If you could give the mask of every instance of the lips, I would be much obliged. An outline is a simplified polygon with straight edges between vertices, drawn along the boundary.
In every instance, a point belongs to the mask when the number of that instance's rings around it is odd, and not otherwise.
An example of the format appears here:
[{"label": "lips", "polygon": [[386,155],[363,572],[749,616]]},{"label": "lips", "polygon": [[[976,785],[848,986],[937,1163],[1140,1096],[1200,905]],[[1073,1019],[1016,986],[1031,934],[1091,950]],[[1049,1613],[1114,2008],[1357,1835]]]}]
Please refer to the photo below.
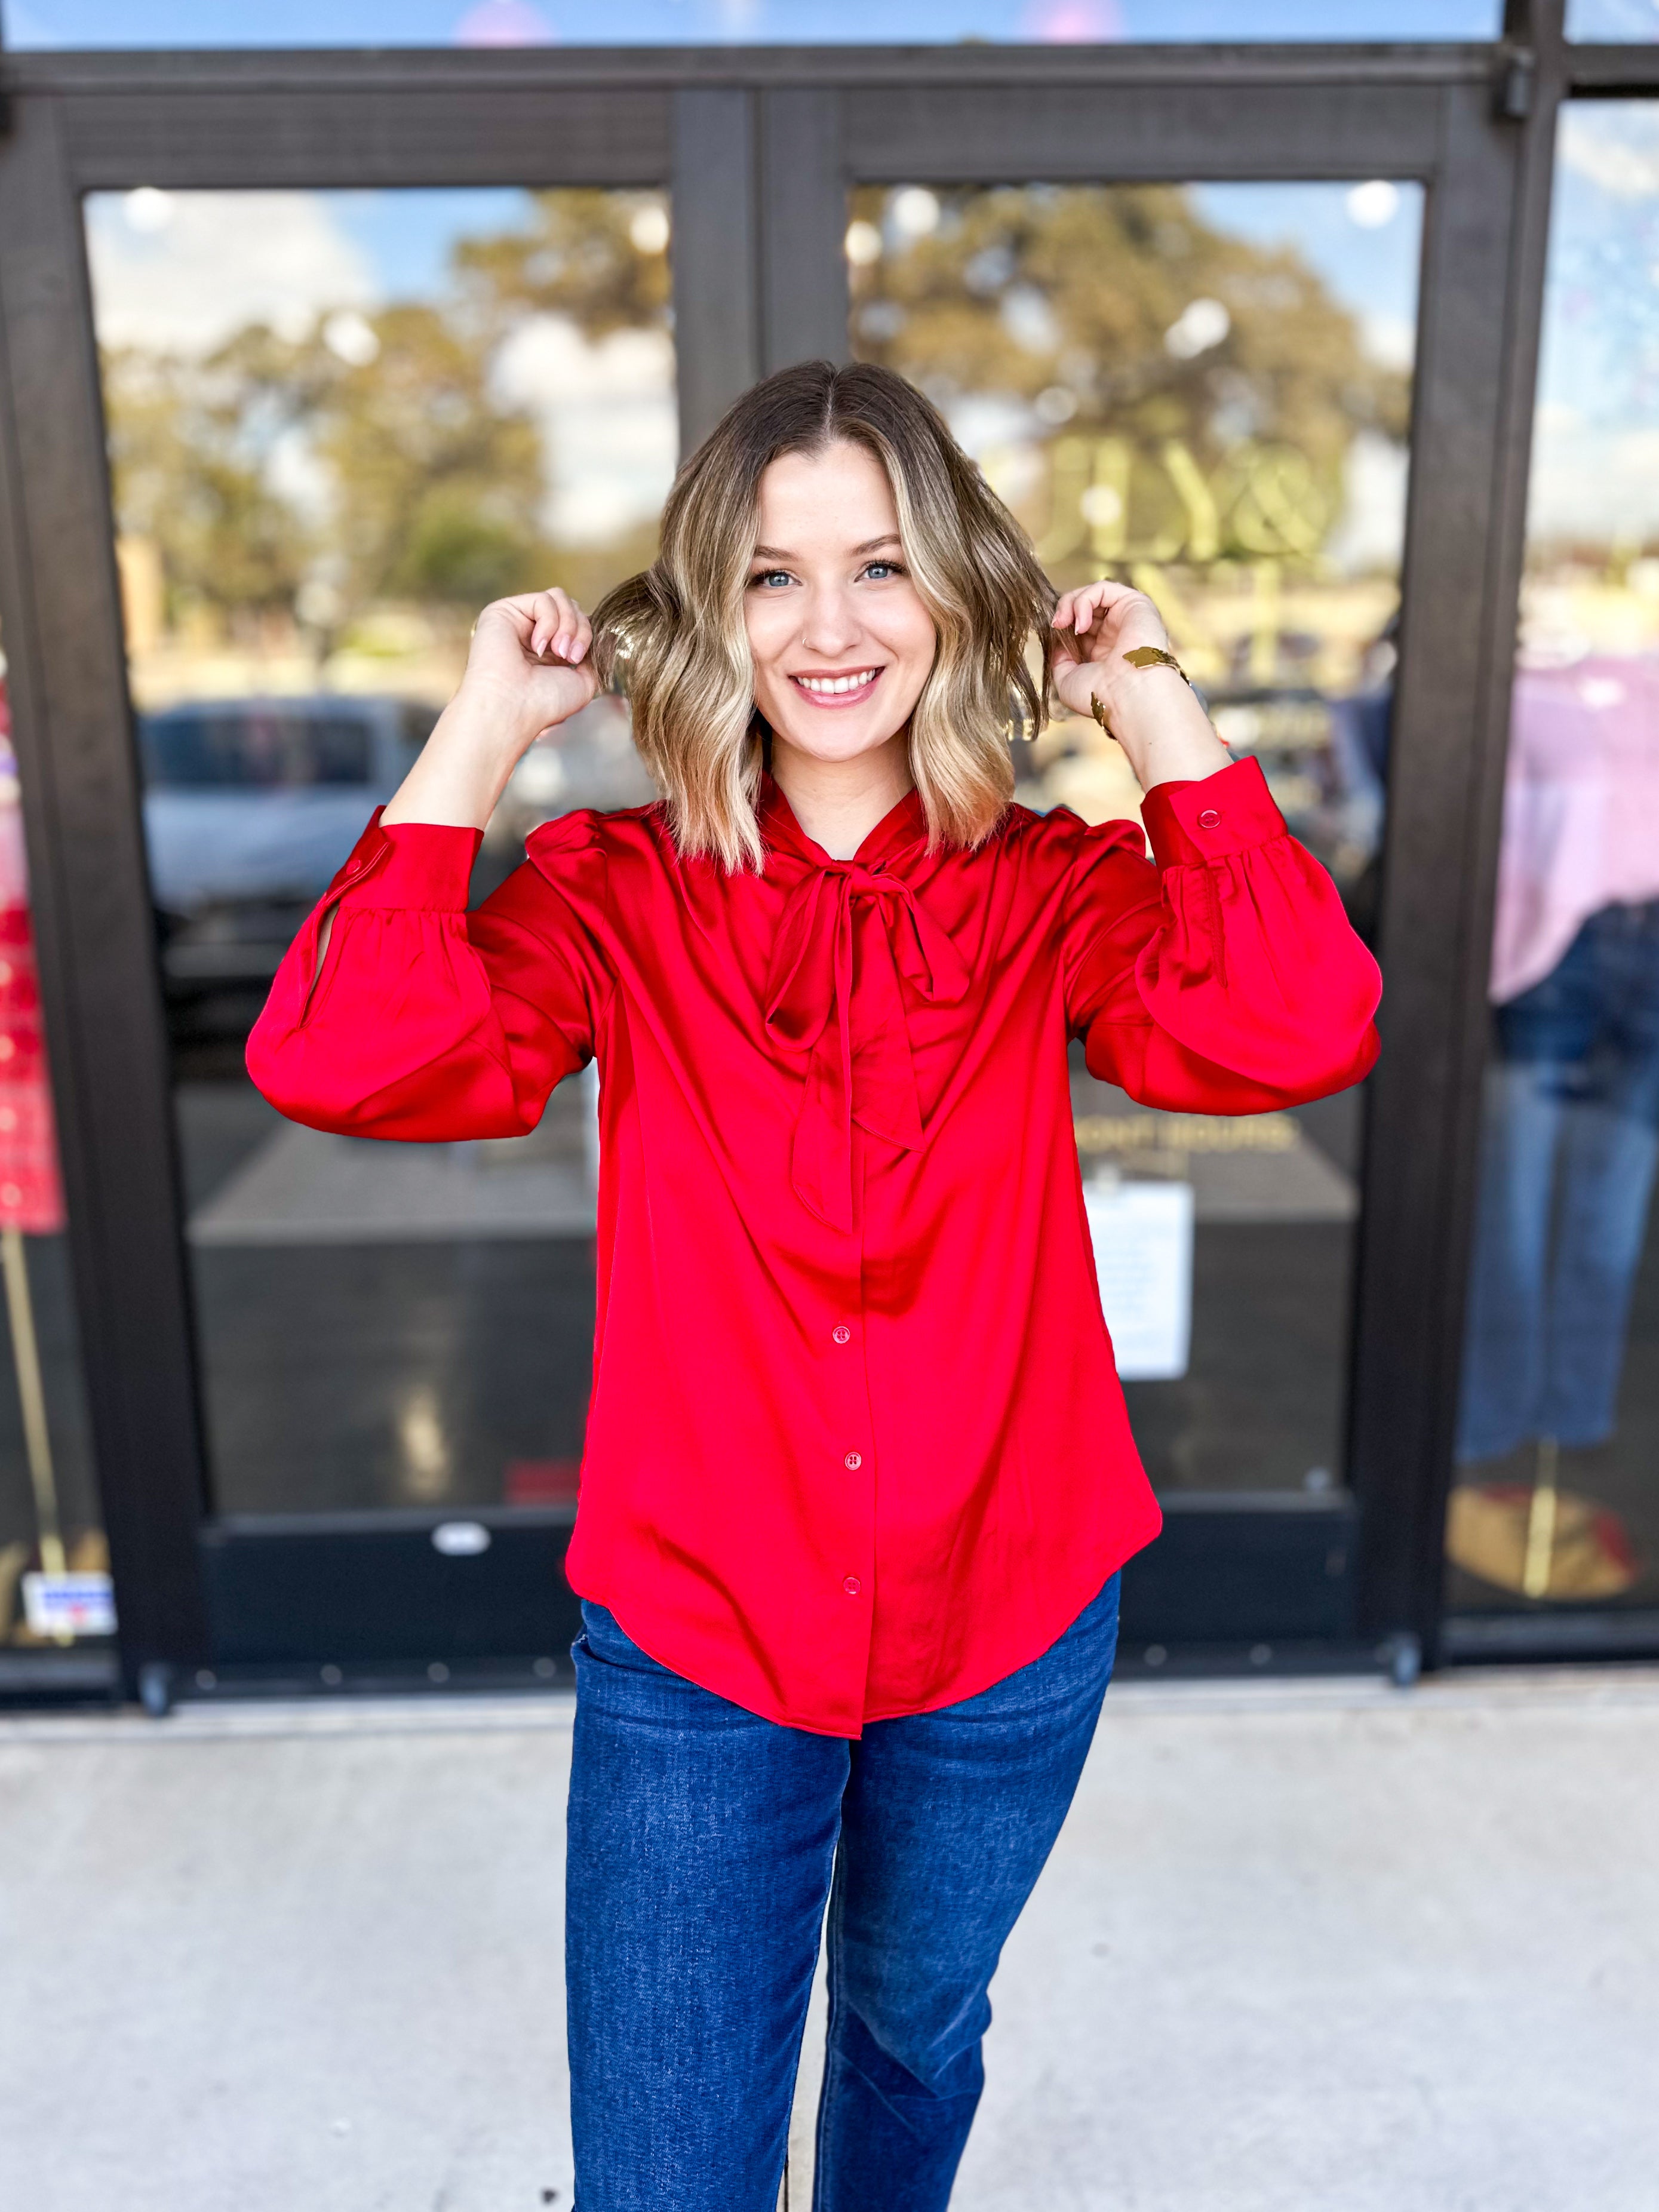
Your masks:
[{"label": "lips", "polygon": [[860,702],[872,692],[883,671],[878,666],[856,670],[794,674],[790,680],[799,691],[816,706],[837,708]]}]

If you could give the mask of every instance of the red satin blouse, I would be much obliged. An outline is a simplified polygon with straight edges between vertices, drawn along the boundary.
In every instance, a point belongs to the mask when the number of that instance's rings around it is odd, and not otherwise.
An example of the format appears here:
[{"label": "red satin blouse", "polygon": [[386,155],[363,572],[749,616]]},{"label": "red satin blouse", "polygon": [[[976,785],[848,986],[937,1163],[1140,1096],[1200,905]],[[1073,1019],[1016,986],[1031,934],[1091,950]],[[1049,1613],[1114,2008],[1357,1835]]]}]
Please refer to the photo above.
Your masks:
[{"label": "red satin blouse", "polygon": [[[1353,1084],[1373,1062],[1378,978],[1324,871],[1289,836],[1254,762],[1147,796],[1153,866],[1135,826],[1014,809],[981,849],[930,854],[915,793],[889,813],[849,862],[829,859],[769,781],[762,802],[765,870],[736,874],[677,856],[659,809],[568,815],[532,833],[527,863],[476,912],[465,906],[477,834],[429,825],[370,826],[284,961],[247,1051],[253,1080],[285,1115],[325,1130],[423,1141],[519,1134],[534,1127],[555,1083],[595,1055],[602,1075],[594,1382],[568,1577],[658,1661],[763,1717],[833,1736],[970,1696],[1040,1655],[1161,1521],[1132,1439],[1100,1305],[1073,1127],[1066,1042],[1081,1036],[1091,1070],[1149,1105],[1218,1115],[1275,1109]],[[320,920],[333,908],[334,929],[313,989]]]}]

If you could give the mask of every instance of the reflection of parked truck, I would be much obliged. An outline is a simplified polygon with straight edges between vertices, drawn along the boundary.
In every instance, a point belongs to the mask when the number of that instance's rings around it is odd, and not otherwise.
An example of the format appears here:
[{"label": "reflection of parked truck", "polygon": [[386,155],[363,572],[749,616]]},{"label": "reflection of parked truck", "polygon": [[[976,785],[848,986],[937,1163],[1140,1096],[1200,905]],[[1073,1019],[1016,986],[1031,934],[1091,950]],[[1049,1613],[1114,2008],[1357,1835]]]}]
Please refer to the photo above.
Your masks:
[{"label": "reflection of parked truck", "polygon": [[[176,1041],[243,1036],[253,1020],[284,951],[360,835],[372,809],[392,796],[431,730],[438,708],[393,698],[325,694],[289,698],[196,701],[139,717],[149,865],[171,1028]],[[513,775],[487,835],[474,893],[484,893],[522,858],[522,838],[538,822],[585,805],[607,809],[647,802],[653,793],[632,744],[625,704],[604,696],[531,750]]]},{"label": "reflection of parked truck", "polygon": [[355,842],[374,806],[392,797],[431,729],[437,710],[394,699],[321,696],[195,702],[139,718],[146,838],[165,988],[176,1029],[221,1032],[246,1029],[289,941]]}]

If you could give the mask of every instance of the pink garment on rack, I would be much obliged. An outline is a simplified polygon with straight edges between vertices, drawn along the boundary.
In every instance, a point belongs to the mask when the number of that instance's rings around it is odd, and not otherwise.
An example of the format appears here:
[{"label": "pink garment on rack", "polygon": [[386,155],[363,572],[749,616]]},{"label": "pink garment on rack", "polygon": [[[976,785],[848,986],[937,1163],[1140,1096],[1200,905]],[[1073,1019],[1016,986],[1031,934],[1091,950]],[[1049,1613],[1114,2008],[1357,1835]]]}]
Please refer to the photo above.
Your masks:
[{"label": "pink garment on rack", "polygon": [[1659,654],[1638,656],[1592,655],[1563,667],[1523,667],[1516,672],[1507,774],[1490,994],[1497,1005],[1513,999],[1553,971],[1588,916],[1613,903],[1644,902],[1659,896]]}]

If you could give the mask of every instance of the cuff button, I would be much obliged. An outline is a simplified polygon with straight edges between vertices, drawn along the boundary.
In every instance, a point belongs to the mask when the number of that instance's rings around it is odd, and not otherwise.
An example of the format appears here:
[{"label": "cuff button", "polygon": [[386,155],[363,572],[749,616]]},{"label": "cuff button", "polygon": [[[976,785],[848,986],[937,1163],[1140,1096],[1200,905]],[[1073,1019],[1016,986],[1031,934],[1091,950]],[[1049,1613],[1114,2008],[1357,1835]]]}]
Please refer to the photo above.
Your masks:
[{"label": "cuff button", "polygon": [[1197,816],[1197,827],[1205,830],[1212,830],[1219,825],[1221,819],[1219,811],[1213,809],[1206,809]]}]

